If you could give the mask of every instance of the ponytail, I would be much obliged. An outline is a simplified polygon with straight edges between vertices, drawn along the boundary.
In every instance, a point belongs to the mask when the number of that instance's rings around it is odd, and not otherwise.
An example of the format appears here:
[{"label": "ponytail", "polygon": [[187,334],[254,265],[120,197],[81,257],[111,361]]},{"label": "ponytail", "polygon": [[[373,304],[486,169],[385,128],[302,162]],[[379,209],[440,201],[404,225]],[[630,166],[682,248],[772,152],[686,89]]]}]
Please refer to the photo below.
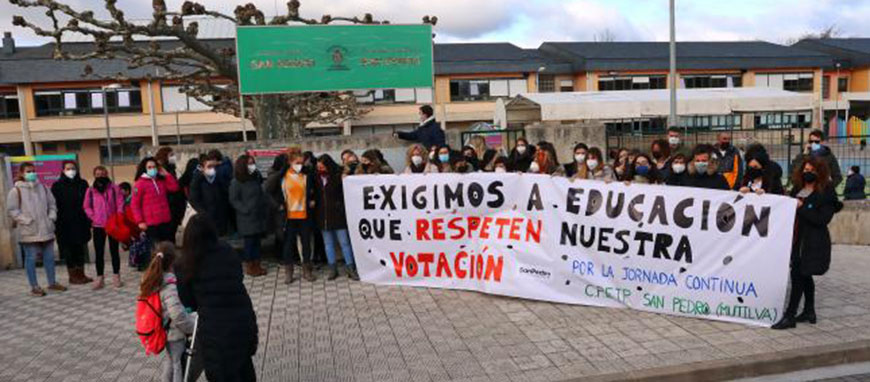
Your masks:
[{"label": "ponytail", "polygon": [[145,298],[156,292],[161,288],[163,281],[163,273],[167,272],[175,260],[175,246],[170,242],[159,242],[152,254],[151,262],[146,269],[142,277],[139,296],[141,298]]}]

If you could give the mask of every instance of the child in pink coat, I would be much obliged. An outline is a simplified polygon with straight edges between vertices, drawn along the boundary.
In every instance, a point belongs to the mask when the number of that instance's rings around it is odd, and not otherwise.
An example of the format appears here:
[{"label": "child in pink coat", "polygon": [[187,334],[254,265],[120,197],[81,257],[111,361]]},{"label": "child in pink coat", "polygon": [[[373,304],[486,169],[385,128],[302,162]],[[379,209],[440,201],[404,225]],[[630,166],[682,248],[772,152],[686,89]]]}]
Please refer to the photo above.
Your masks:
[{"label": "child in pink coat", "polygon": [[[108,176],[108,170],[102,166],[98,166],[93,169],[94,181],[91,187],[86,192],[83,205],[85,212],[92,224],[93,242],[95,253],[95,263],[97,275],[93,286],[94,290],[104,288],[104,273],[105,263],[104,258],[107,235],[105,229],[110,216],[117,213],[123,214],[124,204],[124,197],[117,185],[114,184]],[[119,244],[115,239],[108,237],[113,273],[113,285],[121,288]]]}]

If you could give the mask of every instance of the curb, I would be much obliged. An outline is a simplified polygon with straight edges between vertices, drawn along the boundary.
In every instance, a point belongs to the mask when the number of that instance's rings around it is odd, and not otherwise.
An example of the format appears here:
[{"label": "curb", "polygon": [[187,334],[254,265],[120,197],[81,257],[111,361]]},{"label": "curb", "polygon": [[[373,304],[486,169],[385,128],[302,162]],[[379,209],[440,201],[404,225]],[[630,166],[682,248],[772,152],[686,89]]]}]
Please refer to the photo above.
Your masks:
[{"label": "curb", "polygon": [[682,382],[705,381],[722,381],[784,373],[816,368],[870,361],[870,339],[848,343],[805,348],[767,354],[748,356],[718,360],[697,362],[674,366],[569,379],[564,381],[603,382],[627,381],[640,382]]}]

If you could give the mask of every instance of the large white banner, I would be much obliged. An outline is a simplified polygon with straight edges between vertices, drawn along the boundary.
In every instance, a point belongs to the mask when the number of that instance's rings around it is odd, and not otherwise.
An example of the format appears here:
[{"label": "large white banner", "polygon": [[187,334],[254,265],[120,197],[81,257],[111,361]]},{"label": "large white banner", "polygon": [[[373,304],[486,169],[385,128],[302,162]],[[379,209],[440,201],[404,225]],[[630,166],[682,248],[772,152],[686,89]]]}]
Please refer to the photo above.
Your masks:
[{"label": "large white banner", "polygon": [[779,320],[785,299],[796,202],[787,197],[666,186],[578,181],[544,175],[479,173],[462,175],[452,174],[356,176],[346,177],[344,187],[349,229],[360,277],[370,283],[461,289],[539,300],[610,307],[624,307],[653,312],[767,326]]}]

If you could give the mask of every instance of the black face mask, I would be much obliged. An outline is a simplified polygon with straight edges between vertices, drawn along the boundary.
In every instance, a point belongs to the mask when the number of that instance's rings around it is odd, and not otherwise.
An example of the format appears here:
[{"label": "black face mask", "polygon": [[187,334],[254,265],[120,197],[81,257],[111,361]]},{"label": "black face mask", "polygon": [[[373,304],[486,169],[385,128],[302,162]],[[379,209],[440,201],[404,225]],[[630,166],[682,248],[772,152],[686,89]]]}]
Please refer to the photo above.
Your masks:
[{"label": "black face mask", "polygon": [[351,174],[355,172],[357,168],[359,163],[357,162],[350,162],[347,165],[348,168]]},{"label": "black face mask", "polygon": [[660,152],[657,151],[652,153],[653,158],[657,159],[661,159],[662,157],[663,156],[661,152]]},{"label": "black face mask", "polygon": [[720,143],[720,148],[721,150],[725,150],[729,148],[730,146],[730,142],[724,142]]},{"label": "black face mask", "polygon": [[812,183],[816,181],[818,177],[817,178],[817,174],[810,172],[804,172],[802,175],[803,181],[806,183]]},{"label": "black face mask", "polygon": [[761,169],[749,167],[747,170],[747,175],[750,179],[754,180],[755,179],[763,176],[763,170]]},{"label": "black face mask", "polygon": [[94,180],[94,188],[101,193],[104,192],[110,183],[110,179],[107,177],[99,177]]}]

